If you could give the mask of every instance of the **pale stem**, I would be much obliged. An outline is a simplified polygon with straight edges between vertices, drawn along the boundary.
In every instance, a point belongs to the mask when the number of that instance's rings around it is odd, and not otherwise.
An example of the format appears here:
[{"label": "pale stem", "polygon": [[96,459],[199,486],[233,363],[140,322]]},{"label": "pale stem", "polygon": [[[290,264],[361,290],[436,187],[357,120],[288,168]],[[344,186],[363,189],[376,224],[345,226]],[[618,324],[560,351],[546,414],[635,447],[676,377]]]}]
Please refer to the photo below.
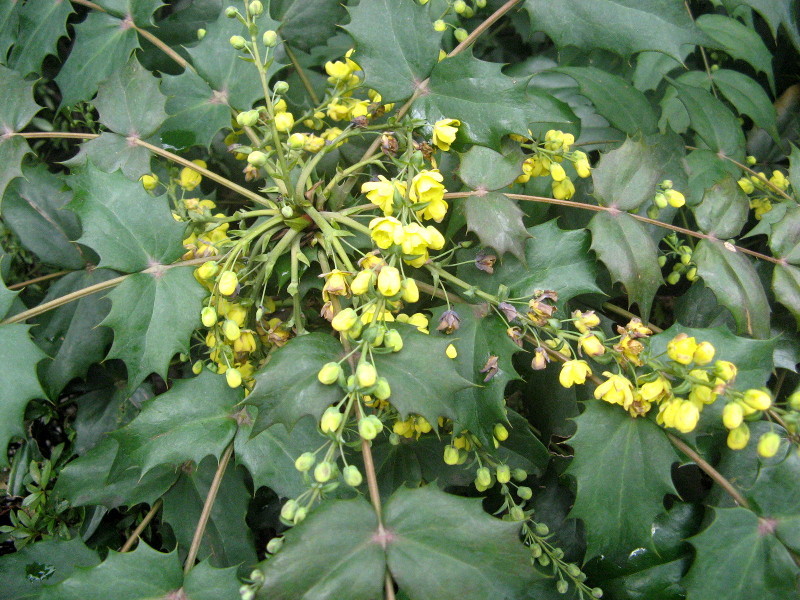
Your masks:
[{"label": "pale stem", "polygon": [[120,553],[124,553],[130,550],[130,549],[145,529],[155,516],[163,503],[163,500],[160,498],[155,501],[151,508],[145,516],[142,521],[131,534],[119,551]]}]

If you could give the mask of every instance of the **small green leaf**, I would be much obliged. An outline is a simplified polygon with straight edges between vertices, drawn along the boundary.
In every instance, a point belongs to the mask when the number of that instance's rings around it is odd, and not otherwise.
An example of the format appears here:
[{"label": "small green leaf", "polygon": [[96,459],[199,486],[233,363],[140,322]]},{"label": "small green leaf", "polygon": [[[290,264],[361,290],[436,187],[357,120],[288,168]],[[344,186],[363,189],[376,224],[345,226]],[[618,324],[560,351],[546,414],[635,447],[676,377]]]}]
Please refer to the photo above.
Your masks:
[{"label": "small green leaf", "polygon": [[144,541],[139,541],[134,551],[126,553],[119,553],[111,550],[103,563],[91,569],[77,570],[68,578],[57,585],[42,588],[41,600],[106,600],[112,596],[120,600],[147,600],[157,598],[166,598],[176,593],[181,587],[183,580],[181,565],[176,551],[164,554],[152,549]]},{"label": "small green leaf", "polygon": [[744,158],[745,142],[741,127],[733,113],[718,99],[709,92],[697,86],[687,85],[668,79],[669,83],[677,90],[677,97],[684,106],[689,116],[691,127],[709,148],[741,162]]},{"label": "small green leaf", "polygon": [[623,211],[634,211],[646,202],[651,202],[657,190],[657,185],[664,177],[663,152],[654,144],[648,144],[645,140],[637,141],[629,138],[618,148],[604,154],[592,172],[595,193],[601,205],[613,207]]},{"label": "small green leaf", "polygon": [[[14,41],[14,46],[8,59],[7,65],[22,75],[39,72],[45,58],[50,55],[57,54],[57,44],[60,38],[67,35],[67,19],[74,11],[70,2],[60,1],[52,1],[47,3],[40,3],[28,2],[20,5],[17,13],[19,21],[19,35]],[[4,51],[1,55],[4,59],[6,55]],[[15,6],[15,2],[10,2],[11,6]]]},{"label": "small green leaf", "polygon": [[580,92],[594,104],[599,114],[606,118],[612,126],[629,135],[633,135],[638,132],[649,134],[657,132],[657,118],[644,94],[618,76],[594,67],[561,67],[553,70],[571,76],[579,85]]},{"label": "small green leaf", "polygon": [[74,198],[68,206],[80,216],[83,229],[79,242],[90,247],[100,255],[100,267],[106,267],[129,273],[140,271],[159,264],[163,265],[171,263],[180,257],[184,251],[182,243],[185,224],[176,222],[170,212],[166,196],[151,198],[138,182],[129,180],[120,173],[104,173],[90,164],[68,178],[68,182],[74,191]]},{"label": "small green leaf", "polygon": [[255,596],[260,600],[295,600],[299,598],[316,598],[320,600],[373,600],[382,596],[386,562],[379,535],[377,517],[366,499],[359,497],[348,501],[329,501],[313,511],[304,521],[286,532],[283,548],[276,554],[258,565],[265,575],[265,583]]},{"label": "small green leaf", "polygon": [[251,437],[252,422],[242,425],[237,432],[235,440],[235,454],[237,462],[248,470],[253,480],[254,489],[267,485],[280,496],[289,498],[298,496],[308,488],[302,473],[298,472],[294,465],[296,459],[303,453],[319,445],[321,440],[316,421],[310,415],[300,419],[290,431],[283,423],[276,423],[255,436]]},{"label": "small green leaf", "polygon": [[613,280],[624,285],[629,297],[629,304],[638,304],[642,318],[648,320],[653,299],[663,281],[657,259],[657,249],[652,239],[645,229],[643,225],[625,213],[612,214],[608,211],[595,214],[588,227],[592,235],[592,248],[608,269]]},{"label": "small green leaf", "polygon": [[43,587],[55,585],[70,576],[78,567],[89,568],[96,566],[100,561],[95,551],[87,547],[79,537],[68,541],[56,539],[29,544],[17,552],[0,556],[0,577],[4,584],[3,595],[4,600],[33,600],[38,598]]},{"label": "small green leaf", "polygon": [[775,108],[763,88],[755,80],[739,72],[726,69],[720,69],[711,73],[713,82],[726,99],[735,107],[740,114],[749,116],[757,126],[763,128],[777,142],[779,138]]},{"label": "small green leaf", "polygon": [[739,186],[733,177],[726,175],[722,180],[705,191],[701,203],[692,208],[699,227],[704,232],[719,238],[730,238],[739,234],[749,215],[749,199]]},{"label": "small green leaf", "polygon": [[139,273],[129,276],[109,294],[112,304],[111,312],[101,324],[114,329],[114,342],[106,358],[120,358],[125,362],[128,372],[128,389],[132,392],[149,373],[156,373],[166,379],[170,359],[179,352],[188,352],[191,333],[199,326],[199,317],[206,290],[196,282],[191,267],[170,268],[151,274]]},{"label": "small green leaf", "polygon": [[75,40],[71,51],[55,80],[62,94],[60,109],[80,101],[92,99],[100,83],[113,73],[123,68],[133,51],[140,47],[136,31],[119,19],[101,11],[91,11],[85,21],[75,26]]},{"label": "small green leaf", "polygon": [[498,192],[490,192],[482,196],[470,196],[464,200],[464,211],[468,230],[474,232],[478,237],[482,245],[493,248],[501,256],[509,251],[520,260],[524,261],[525,242],[531,236],[524,227],[523,218],[524,214],[515,201]]},{"label": "small green leaf", "polygon": [[[245,522],[250,496],[244,481],[243,471],[228,467],[220,483],[216,499],[212,508],[198,554],[200,560],[209,559],[209,563],[216,567],[225,567],[243,564],[248,566],[257,562],[252,533]],[[163,519],[172,528],[180,548],[188,551],[217,467],[217,461],[208,456],[189,472],[184,472],[178,480],[164,495]]]},{"label": "small green leaf", "polygon": [[21,131],[41,108],[33,99],[33,84],[26,82],[20,74],[0,64],[0,89],[4,90],[5,99],[0,105],[0,162],[3,166],[0,176],[0,199],[4,193],[7,185],[14,178],[23,175],[20,167],[23,157],[31,151],[26,140],[9,134]]},{"label": "small green leaf", "polygon": [[350,9],[351,23],[343,27],[354,39],[356,52],[353,58],[365,72],[365,85],[379,92],[384,102],[402,102],[412,95],[437,63],[442,33],[434,31],[429,6],[421,6],[416,2],[398,2],[391,0],[370,0]]},{"label": "small green leaf", "polygon": [[621,408],[601,401],[588,401],[582,414],[576,419],[577,432],[569,441],[575,452],[575,457],[567,472],[576,478],[577,486],[576,502],[569,516],[582,519],[586,523],[588,542],[586,559],[602,554],[628,552],[647,542],[654,518],[663,510],[663,498],[665,494],[676,492],[671,479],[671,464],[677,460],[677,456],[663,429],[650,420],[633,418]]},{"label": "small green leaf", "polygon": [[48,171],[44,165],[39,164],[35,166],[25,166],[22,171],[23,177],[16,179],[9,185],[3,198],[2,210],[3,222],[19,237],[22,244],[36,255],[43,263],[70,270],[83,268],[85,262],[81,249],[72,241],[79,237],[81,229],[78,216],[62,208],[70,201],[72,194],[64,188],[63,178]]},{"label": "small green leaf", "polygon": [[317,46],[324,45],[336,32],[336,24],[341,23],[345,12],[343,3],[338,0],[273,0],[270,4],[270,11],[274,19],[280,22],[279,32],[282,38],[290,45],[304,51],[308,51]]},{"label": "small green leaf", "polygon": [[800,268],[790,265],[780,265],[775,265],[772,282],[772,289],[775,295],[777,301],[784,305],[794,315],[797,320],[798,326],[800,326]]},{"label": "small green leaf", "polygon": [[467,185],[474,190],[489,191],[499,190],[513,183],[516,178],[522,174],[522,164],[524,157],[518,144],[509,144],[503,148],[501,153],[482,146],[474,146],[461,157],[461,162],[458,172],[459,178]]},{"label": "small green leaf", "polygon": [[114,472],[121,473],[128,469],[134,469],[143,475],[162,464],[177,466],[191,460],[198,465],[207,455],[218,458],[236,433],[237,425],[234,408],[242,397],[241,390],[230,389],[223,376],[204,371],[198,377],[176,381],[170,390],[148,401],[138,416],[129,425],[110,434],[121,446],[115,462]]},{"label": "small green leaf", "polygon": [[512,133],[525,134],[530,128],[535,135],[543,135],[546,130],[553,128],[579,134],[579,120],[567,105],[549,94],[534,88],[528,88],[528,78],[514,78],[503,75],[501,64],[482,61],[473,57],[468,50],[456,56],[442,60],[434,66],[427,88],[427,93],[420,96],[412,106],[411,113],[415,118],[425,119],[431,124],[445,118],[459,119],[462,123],[459,133],[472,143],[500,150],[502,136]]},{"label": "small green leaf", "polygon": [[735,384],[738,389],[757,388],[763,387],[769,378],[773,368],[773,353],[778,342],[777,338],[770,340],[755,340],[736,336],[725,327],[703,328],[697,328],[685,327],[676,323],[662,333],[652,337],[649,345],[651,356],[657,356],[666,352],[668,342],[680,333],[685,333],[691,337],[695,337],[698,343],[702,341],[708,341],[715,347],[716,351],[715,359],[730,361],[739,367]]},{"label": "small green leaf", "polygon": [[800,264],[800,207],[795,205],[788,208],[781,220],[774,224],[769,239],[770,248],[775,256],[793,264]]},{"label": "small green leaf", "polygon": [[565,0],[555,3],[544,0],[525,0],[524,7],[530,15],[532,31],[544,31],[559,47],[572,46],[586,50],[597,48],[609,50],[625,57],[647,50],[662,52],[682,62],[681,45],[707,44],[710,40],[695,25],[682,5],[671,0]]},{"label": "small green leaf", "polygon": [[688,597],[705,598],[723,597],[730,600],[750,600],[757,597],[761,600],[782,600],[796,596],[797,591],[795,582],[800,571],[795,564],[790,553],[767,525],[754,513],[746,509],[738,508],[714,509],[715,519],[707,529],[689,540],[696,549],[696,558],[684,581]]},{"label": "small green leaf", "polygon": [[769,323],[770,307],[760,280],[752,264],[743,254],[727,247],[723,242],[703,239],[699,242],[693,254],[693,259],[697,265],[699,275],[716,296],[719,303],[729,309],[734,316],[739,332],[761,339],[766,338],[769,334]]},{"label": "small green leaf", "polygon": [[686,195],[688,205],[693,206],[700,203],[706,190],[730,177],[737,179],[740,175],[740,170],[731,163],[720,158],[710,150],[698,149],[690,152],[686,157],[689,175],[688,188]]},{"label": "small green leaf", "polygon": [[[772,65],[772,54],[754,28],[746,26],[734,18],[717,14],[703,14],[697,18],[696,22],[698,27],[707,35],[720,45],[723,50],[734,59],[739,59],[748,63],[757,71],[765,74],[774,93],[775,87]],[[713,72],[712,77],[716,79],[717,72]]]},{"label": "small green leaf", "polygon": [[393,494],[385,508],[384,519],[389,539],[386,551],[389,570],[400,588],[413,600],[484,600],[488,598],[523,598],[534,583],[545,578],[531,566],[530,552],[519,540],[520,523],[498,520],[482,511],[479,499],[466,499],[444,493],[433,485],[417,489],[402,488]]},{"label": "small green leaf", "polygon": [[457,392],[471,386],[471,379],[466,379],[459,373],[453,360],[444,353],[451,340],[437,339],[417,331],[415,327],[399,324],[395,327],[401,332],[404,345],[400,352],[390,354],[374,355],[374,362],[379,374],[388,380],[391,390],[389,401],[398,411],[403,419],[412,413],[423,416],[434,427],[439,416],[457,419]]},{"label": "small green leaf", "polygon": [[[578,230],[572,231],[561,230],[554,220],[527,229],[530,236],[525,245],[525,263],[508,255],[496,264],[492,275],[478,270],[474,264],[461,265],[458,269],[459,276],[471,283],[491,293],[495,293],[500,285],[506,285],[512,297],[532,296],[536,290],[554,290],[558,292],[560,302],[564,302],[577,295],[601,291],[594,282],[597,274],[596,263],[589,253],[589,241],[587,232]],[[461,261],[474,257],[476,252],[471,251],[458,254]]]}]

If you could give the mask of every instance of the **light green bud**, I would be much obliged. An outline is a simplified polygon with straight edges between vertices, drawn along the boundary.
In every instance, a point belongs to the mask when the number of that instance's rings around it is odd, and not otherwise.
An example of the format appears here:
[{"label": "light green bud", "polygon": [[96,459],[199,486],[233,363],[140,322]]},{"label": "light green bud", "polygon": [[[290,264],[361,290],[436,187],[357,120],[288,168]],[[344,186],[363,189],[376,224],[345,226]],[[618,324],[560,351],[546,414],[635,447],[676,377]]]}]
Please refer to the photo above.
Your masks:
[{"label": "light green bud", "polygon": [[281,95],[286,94],[289,89],[289,85],[286,81],[280,80],[273,85],[273,90],[276,94]]},{"label": "light green bud", "polygon": [[787,402],[791,409],[796,411],[800,411],[800,389],[795,391],[788,397]]},{"label": "light green bud", "polygon": [[238,14],[238,10],[233,6],[230,6],[225,9],[225,13],[226,17],[231,18],[235,18]]},{"label": "light green bud", "polygon": [[523,509],[519,506],[515,505],[510,509],[509,514],[510,518],[515,521],[522,521],[526,519]]},{"label": "light green bud", "polygon": [[556,586],[557,592],[560,594],[565,594],[567,593],[569,589],[569,585],[567,581],[563,579],[561,579],[557,582]]},{"label": "light green bud", "polygon": [[298,509],[298,505],[295,499],[289,499],[284,504],[281,509],[280,515],[284,520],[289,521],[293,521],[294,518]]},{"label": "light green bud", "polygon": [[262,14],[264,9],[261,0],[252,0],[248,6],[248,13],[252,16],[258,16]]},{"label": "light green bud", "polygon": [[456,0],[453,4],[453,9],[455,13],[460,15],[464,13],[467,6],[466,2],[463,0]]},{"label": "light green bud", "polygon": [[492,479],[490,470],[486,467],[479,467],[476,472],[475,485],[485,488],[489,487],[491,485]]},{"label": "light green bud", "polygon": [[548,526],[546,524],[542,523],[536,523],[535,527],[535,531],[537,535],[541,536],[545,536],[549,534],[550,531]]},{"label": "light green bud", "polygon": [[276,46],[278,42],[278,38],[277,33],[273,30],[268,30],[263,33],[262,39],[262,43],[267,47],[271,48]]},{"label": "light green bud", "polygon": [[454,36],[455,38],[458,42],[462,42],[468,37],[468,33],[465,29],[461,28],[457,28],[454,32]]},{"label": "light green bud", "polygon": [[321,483],[325,483],[330,480],[333,473],[330,462],[324,461],[317,464],[314,469],[314,478],[317,482]]},{"label": "light green bud", "polygon": [[362,484],[363,478],[358,468],[354,465],[349,465],[344,468],[343,473],[343,478],[346,484],[352,487],[357,487]]},{"label": "light green bud", "polygon": [[378,419],[373,415],[359,419],[358,426],[358,430],[361,437],[366,440],[372,440],[376,438],[382,428],[382,422],[379,427],[374,421]]},{"label": "light green bud", "polygon": [[665,209],[668,205],[668,201],[666,197],[662,192],[657,192],[654,198],[654,205],[660,209]]},{"label": "light green bud", "polygon": [[401,437],[397,434],[393,432],[389,435],[389,441],[390,445],[394,446],[398,446],[401,442]]},{"label": "light green bud", "polygon": [[593,597],[597,599],[602,598],[603,594],[603,592],[601,588],[597,587],[593,588],[591,592]]},{"label": "light green bud", "polygon": [[198,40],[202,40],[205,36],[207,32],[206,31],[205,29],[201,28],[197,30],[197,38]]},{"label": "light green bud", "polygon": [[366,362],[361,362],[356,369],[356,381],[361,388],[369,388],[376,384],[378,375],[377,376],[377,371],[372,363]]},{"label": "light green bud", "polygon": [[393,352],[399,352],[403,347],[403,340],[401,334],[395,329],[390,329],[385,333],[384,338],[384,346],[389,349]]},{"label": "light green bud", "polygon": [[298,471],[302,472],[306,472],[314,465],[315,461],[315,457],[314,453],[310,452],[305,452],[298,457],[295,462],[295,467]]},{"label": "light green bud", "polygon": [[572,577],[578,577],[581,573],[581,572],[580,568],[576,565],[572,563],[570,563],[566,565],[566,570],[568,574]]},{"label": "light green bud", "polygon": [[343,415],[338,408],[331,406],[326,409],[321,418],[320,423],[320,428],[323,433],[331,433],[337,431],[343,419]]},{"label": "light green bud", "polygon": [[338,381],[342,373],[342,369],[340,364],[336,362],[328,362],[320,370],[317,377],[320,382],[326,385],[332,385]]},{"label": "light green bud", "polygon": [[304,520],[307,515],[307,508],[303,507],[298,507],[293,520],[294,524],[298,524]]},{"label": "light green bud", "polygon": [[229,41],[232,47],[238,50],[244,49],[246,45],[246,41],[243,37],[238,35],[235,35],[230,37]]},{"label": "light green bud", "polygon": [[520,486],[517,490],[517,494],[521,499],[525,500],[529,500],[532,496],[532,488],[525,486]]},{"label": "light green bud", "polygon": [[239,113],[236,118],[237,124],[243,127],[249,127],[253,126],[258,123],[259,116],[259,112],[256,110],[251,110],[245,111]]},{"label": "light green bud", "polygon": [[289,147],[296,150],[302,149],[305,144],[305,136],[300,133],[294,133],[289,136],[288,143]]},{"label": "light green bud", "polygon": [[433,24],[433,29],[438,32],[442,32],[446,30],[447,26],[444,20],[438,19],[440,20],[436,20]]},{"label": "light green bud", "polygon": [[523,469],[519,468],[513,469],[512,475],[513,479],[518,482],[522,482],[526,480],[528,476],[527,472]]},{"label": "light green bud", "polygon": [[268,553],[273,554],[277,553],[282,547],[284,542],[284,537],[276,537],[269,540],[267,544],[266,549]]},{"label": "light green bud", "polygon": [[511,480],[511,471],[509,465],[499,465],[496,469],[496,476],[498,483],[502,484],[507,483]]},{"label": "light green bud", "polygon": [[378,377],[375,387],[372,393],[373,396],[380,400],[386,400],[391,396],[391,391],[389,383],[387,379],[383,377]]},{"label": "light green bud", "polygon": [[250,153],[247,158],[247,162],[251,165],[258,168],[262,167],[266,164],[267,160],[267,155],[263,152],[257,150]]}]

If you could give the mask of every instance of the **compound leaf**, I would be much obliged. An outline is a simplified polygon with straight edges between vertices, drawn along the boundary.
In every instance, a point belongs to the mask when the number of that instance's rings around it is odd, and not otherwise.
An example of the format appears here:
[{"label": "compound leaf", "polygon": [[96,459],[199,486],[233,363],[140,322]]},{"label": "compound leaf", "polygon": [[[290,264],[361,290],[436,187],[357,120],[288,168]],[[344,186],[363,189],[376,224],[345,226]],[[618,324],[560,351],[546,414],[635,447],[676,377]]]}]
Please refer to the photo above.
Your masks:
[{"label": "compound leaf", "polygon": [[795,317],[800,326],[800,268],[790,265],[779,265],[775,266],[773,274],[772,285],[772,289],[775,295],[777,301],[786,306]]},{"label": "compound leaf", "polygon": [[474,146],[468,151],[462,155],[458,175],[461,180],[472,189],[482,191],[492,191],[501,189],[513,183],[516,178],[522,174],[522,163],[525,158],[517,144],[504,146],[500,153],[483,146]]},{"label": "compound leaf", "polygon": [[336,23],[340,23],[345,12],[343,5],[339,0],[273,0],[270,4],[270,11],[274,19],[280,22],[278,31],[283,39],[292,46],[307,51],[316,46],[325,44],[336,33]]},{"label": "compound leaf", "polygon": [[31,150],[24,138],[8,135],[21,131],[41,108],[33,99],[33,84],[25,81],[20,74],[0,64],[0,86],[4,91],[4,100],[0,105],[0,162],[3,166],[0,176],[0,199],[9,182],[22,174],[20,167],[23,157]]},{"label": "compound leaf", "polygon": [[712,79],[717,88],[722,94],[737,110],[740,114],[749,116],[757,126],[763,128],[775,140],[779,140],[776,111],[769,97],[760,84],[750,77],[742,73],[726,69],[720,69],[712,73]]},{"label": "compound leaf", "polygon": [[693,207],[695,218],[701,230],[718,238],[726,239],[738,235],[746,222],[749,214],[749,199],[739,186],[734,178],[726,174],[722,180],[705,190],[700,204]]},{"label": "compound leaf", "polygon": [[524,227],[523,218],[524,214],[515,201],[498,192],[490,192],[482,196],[473,195],[466,198],[463,205],[468,229],[476,234],[484,246],[491,247],[501,255],[510,252],[520,260],[524,260],[525,241],[531,236]]},{"label": "compound leaf", "polygon": [[[67,35],[67,19],[74,12],[70,2],[55,0],[49,2],[28,2],[22,5],[17,12],[19,21],[19,35],[14,41],[14,46],[8,60],[7,65],[22,75],[26,75],[30,73],[38,73],[45,58],[50,55],[57,53],[57,44],[60,38]],[[10,6],[14,6],[15,2],[10,2]]]}]

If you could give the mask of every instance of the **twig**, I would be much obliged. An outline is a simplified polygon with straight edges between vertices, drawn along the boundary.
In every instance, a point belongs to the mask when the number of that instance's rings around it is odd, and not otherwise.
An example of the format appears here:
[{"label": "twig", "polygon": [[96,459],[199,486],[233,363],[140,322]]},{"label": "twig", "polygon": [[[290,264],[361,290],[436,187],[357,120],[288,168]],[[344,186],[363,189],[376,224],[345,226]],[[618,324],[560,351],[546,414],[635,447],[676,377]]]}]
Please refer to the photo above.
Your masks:
[{"label": "twig", "polygon": [[320,104],[320,100],[313,87],[305,71],[301,66],[294,53],[291,49],[288,44],[284,43],[284,49],[304,87],[315,106]]},{"label": "twig", "polygon": [[218,466],[206,497],[205,501],[184,566],[184,574],[188,574],[194,565],[201,543],[222,479],[233,452],[233,442],[231,442],[224,451],[220,459]]},{"label": "twig", "polygon": [[8,290],[14,290],[18,289],[37,283],[58,277],[66,274],[72,272],[68,270],[63,270],[57,272],[44,275],[19,283],[8,286]]},{"label": "twig", "polygon": [[152,506],[141,522],[131,534],[119,551],[120,553],[124,553],[130,550],[130,549],[153,518],[161,507],[163,503],[162,499],[160,497]]}]

